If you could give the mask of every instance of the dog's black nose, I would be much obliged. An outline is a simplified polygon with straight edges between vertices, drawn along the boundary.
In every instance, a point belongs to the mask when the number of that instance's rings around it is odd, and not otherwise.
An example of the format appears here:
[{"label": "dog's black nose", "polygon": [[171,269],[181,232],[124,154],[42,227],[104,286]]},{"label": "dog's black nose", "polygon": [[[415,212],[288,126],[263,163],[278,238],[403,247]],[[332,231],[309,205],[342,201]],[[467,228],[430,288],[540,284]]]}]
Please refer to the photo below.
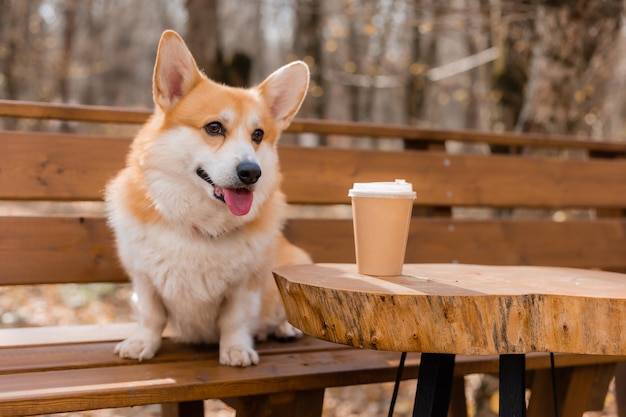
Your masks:
[{"label": "dog's black nose", "polygon": [[253,162],[245,161],[247,162],[241,162],[237,167],[237,174],[242,183],[249,185],[253,184],[257,182],[261,175],[261,169],[259,165]]}]

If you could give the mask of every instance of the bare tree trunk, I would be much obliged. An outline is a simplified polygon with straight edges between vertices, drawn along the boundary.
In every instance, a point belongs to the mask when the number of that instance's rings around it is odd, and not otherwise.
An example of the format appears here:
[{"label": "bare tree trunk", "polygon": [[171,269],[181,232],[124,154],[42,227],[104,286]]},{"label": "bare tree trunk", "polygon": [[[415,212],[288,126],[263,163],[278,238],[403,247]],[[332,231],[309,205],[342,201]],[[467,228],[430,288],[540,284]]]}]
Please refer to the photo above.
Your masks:
[{"label": "bare tree trunk", "polygon": [[211,79],[231,85],[242,87],[249,85],[252,62],[251,58],[245,54],[239,52],[234,54],[229,61],[225,58],[221,42],[221,38],[218,24],[220,17],[218,12],[219,0],[187,0],[188,18],[188,27],[186,39],[187,44],[195,59],[197,64]]},{"label": "bare tree trunk", "polygon": [[[65,3],[64,19],[65,19],[62,36],[63,45],[62,43],[61,55],[58,67],[58,90],[62,102],[66,103],[70,101],[70,85],[72,54],[75,42],[76,24],[77,0],[71,0]],[[64,132],[71,131],[70,124],[66,122],[62,122],[59,129]]]},{"label": "bare tree trunk", "polygon": [[311,76],[309,93],[299,112],[300,117],[324,118],[325,102],[325,84],[322,75],[322,70],[324,66],[322,50],[322,36],[320,32],[322,25],[322,1],[297,0],[296,5],[296,25],[294,43],[294,52],[300,59],[304,59],[309,66],[311,71]]},{"label": "bare tree trunk", "polygon": [[416,22],[412,27],[413,35],[411,47],[411,59],[410,74],[408,78],[408,82],[406,96],[407,119],[409,123],[416,123],[426,118],[425,110],[427,77],[426,74],[428,67],[434,63],[437,53],[437,37],[433,34],[426,31],[428,24],[424,19],[431,19],[431,22],[435,20],[436,16],[429,17],[423,15],[423,10],[430,10],[436,14],[436,4],[431,0],[414,0],[413,20]]},{"label": "bare tree trunk", "polygon": [[[84,3],[85,13],[86,26],[89,39],[101,39],[103,27],[98,20],[94,18],[94,4],[93,0],[89,0]],[[85,64],[89,74],[94,74],[96,70],[96,64],[98,60],[98,54],[99,48],[90,48],[85,51]],[[81,103],[87,104],[91,104],[95,103],[96,91],[95,85],[96,81],[87,83],[81,93]]]},{"label": "bare tree trunk", "polygon": [[[379,1],[377,13],[379,16],[383,16],[384,21],[382,30],[377,31],[375,35],[370,37],[369,44],[374,44],[374,48],[379,51],[375,55],[368,57],[370,62],[367,71],[374,77],[382,70],[385,59],[384,51],[389,47],[390,39],[390,32],[392,21],[391,12],[382,9],[384,6]],[[364,120],[375,121],[374,106],[378,88],[374,82],[371,82],[364,92]]]},{"label": "bare tree trunk", "polygon": [[61,55],[58,68],[58,84],[59,93],[62,102],[68,102],[70,98],[70,75],[72,54],[74,47],[74,42],[76,30],[76,16],[77,0],[70,0],[65,3],[64,19],[65,19],[62,36],[62,42]]},{"label": "bare tree trunk", "polygon": [[[353,72],[360,72],[361,66],[362,50],[360,49],[359,36],[357,30],[355,21],[350,21],[348,33],[348,59],[353,65]],[[360,94],[359,86],[355,84],[351,84],[345,87],[348,89],[348,94],[347,99],[350,110],[350,116],[352,121],[358,121],[361,115],[360,106]]]},{"label": "bare tree trunk", "polygon": [[225,82],[226,72],[224,65],[223,53],[220,44],[220,37],[218,25],[219,20],[218,7],[219,0],[187,0],[188,18],[188,22],[186,42],[195,59],[198,66],[205,72],[207,76],[216,81]]},{"label": "bare tree trunk", "polygon": [[[532,53],[532,41],[534,34],[534,13],[533,0],[523,0],[512,4],[513,10],[509,10],[496,17],[497,21],[492,24],[492,30],[498,31],[493,40],[500,50],[500,56],[494,66],[494,91],[499,95],[498,104],[499,110],[497,119],[492,122],[499,124],[503,130],[510,130],[517,124],[524,100],[524,89],[528,80]],[[492,7],[490,13],[495,13]]]},{"label": "bare tree trunk", "polygon": [[579,134],[589,132],[589,123],[593,118],[592,108],[604,95],[604,89],[612,68],[610,46],[619,34],[623,4],[621,0],[590,0],[581,2],[544,1],[538,5],[536,24],[536,42],[533,50],[531,72],[526,91],[524,105],[516,128],[523,131]]},{"label": "bare tree trunk", "polygon": [[5,46],[6,50],[3,61],[4,86],[6,98],[14,100],[19,98],[20,82],[18,72],[18,53],[20,49],[24,48],[27,43],[28,33],[28,24],[30,13],[30,2],[25,1],[3,0],[0,4],[0,12],[3,34],[3,38],[7,40]]},{"label": "bare tree trunk", "polygon": [[[39,3],[32,1],[8,0],[0,0],[0,38],[5,41],[0,50],[4,50],[0,54],[0,87],[4,87],[0,97],[13,100],[24,99],[36,99],[43,88],[41,86],[42,82],[35,83],[29,80],[29,76],[34,74],[40,75],[40,69],[33,65],[32,62],[38,62],[38,55],[40,51],[35,47],[30,46],[31,33],[29,29],[29,23],[35,20],[30,15],[39,8]],[[3,120],[2,128],[13,129],[21,122],[16,119],[8,118]],[[24,65],[32,65],[28,70],[24,70]],[[39,120],[32,125],[39,125]]]}]

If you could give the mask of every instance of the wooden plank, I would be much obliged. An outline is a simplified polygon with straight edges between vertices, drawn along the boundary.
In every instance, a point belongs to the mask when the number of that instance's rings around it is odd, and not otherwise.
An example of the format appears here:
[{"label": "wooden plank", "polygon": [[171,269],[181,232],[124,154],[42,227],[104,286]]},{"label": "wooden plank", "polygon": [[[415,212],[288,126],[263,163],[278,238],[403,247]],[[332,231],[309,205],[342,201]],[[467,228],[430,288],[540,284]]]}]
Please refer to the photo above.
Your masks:
[{"label": "wooden plank", "polygon": [[[115,325],[107,325],[100,329],[101,341],[91,341],[87,343],[77,343],[69,340],[65,343],[57,343],[45,345],[39,344],[31,346],[8,347],[0,348],[0,375],[46,371],[117,366],[132,366],[137,361],[122,359],[112,353],[116,343],[124,338],[114,333],[108,334],[109,329]],[[335,344],[306,336],[296,340],[287,342],[271,340],[256,344],[256,348],[261,355],[303,354],[322,351],[331,351],[350,348],[346,346]],[[218,356],[217,345],[191,345],[176,343],[168,338],[164,338],[162,347],[150,363],[160,363],[197,360],[216,360]],[[74,326],[76,331],[80,330],[91,331],[90,326]],[[22,328],[17,330],[28,334],[33,329],[27,328]],[[57,332],[62,333],[68,327],[61,326],[56,328]],[[0,329],[0,337],[5,335],[4,329]]]},{"label": "wooden plank", "polygon": [[[545,220],[512,220],[508,219],[466,220],[414,218],[411,225],[407,249],[406,262],[472,263],[502,265],[541,265],[626,270],[626,219],[618,218],[556,222]],[[103,217],[0,217],[0,227],[3,237],[0,241],[0,284],[25,284],[86,282],[127,282],[127,277],[119,265],[112,243],[113,237]],[[288,222],[285,232],[288,238],[308,251],[316,262],[355,262],[352,220],[310,219],[293,219]]]},{"label": "wooden plank", "polygon": [[[83,367],[98,367],[132,365],[133,361],[120,359],[111,353],[115,343],[127,337],[135,330],[135,323],[113,323],[102,325],[51,326],[35,328],[0,329],[0,375],[4,374],[69,369],[77,369]],[[296,354],[352,348],[307,336],[304,336],[296,341],[285,342],[270,340],[255,345],[261,355]],[[150,361],[160,363],[184,360],[203,360],[214,359],[217,354],[216,346],[188,345],[173,342],[168,338],[169,332],[165,330],[163,346],[158,355]],[[498,356],[475,356],[457,355],[455,375],[463,375],[473,373],[496,373],[498,369]],[[624,360],[624,357],[593,355],[557,354],[555,364],[556,368],[562,368],[599,363],[611,363]],[[532,353],[527,355],[527,370],[547,369],[551,366],[549,355],[541,353]],[[417,364],[418,357],[412,357],[413,365]]]},{"label": "wooden plank", "polygon": [[[327,387],[389,381],[395,378],[395,360],[400,353],[363,350],[342,349],[335,351],[323,351],[300,355],[296,354],[262,355],[260,365],[244,369],[220,366],[216,360],[181,361],[175,364],[146,362],[125,366],[6,375],[0,377],[0,416],[17,416],[90,409],[131,406],[166,402],[191,401],[202,399],[271,394],[280,392],[319,389]],[[416,376],[417,366],[410,365],[405,373],[407,378]]]},{"label": "wooden plank", "polygon": [[[218,366],[217,358],[195,354],[174,362],[160,362],[156,359],[144,362],[128,361],[122,366],[89,367],[84,369],[55,370],[6,375],[0,375],[0,416],[18,416],[90,409],[131,406],[168,402],[191,401],[208,398],[220,398],[270,394],[288,391],[313,390],[327,387],[393,381],[400,356],[399,352],[386,352],[338,347],[334,349],[304,351],[262,352],[260,365],[243,369]],[[456,376],[498,368],[497,356],[457,356]],[[576,359],[571,364],[611,363],[624,357],[578,355],[562,355]],[[403,379],[415,379],[419,368],[419,354],[409,354]],[[545,355],[530,354],[527,363],[529,369],[549,366],[549,358]]]},{"label": "wooden plank", "polygon": [[[284,179],[284,189],[290,203],[315,204],[350,203],[347,193],[354,182],[389,180],[404,178],[413,183],[417,196],[416,205],[455,206],[537,207],[626,207],[626,159],[584,161],[550,158],[534,158],[513,156],[455,155],[438,152],[389,152],[319,148],[305,148],[284,146],[279,149]],[[3,132],[0,136],[0,146],[4,150],[0,155],[0,199],[87,200],[100,200],[107,181],[123,166],[130,140],[73,135]]]},{"label": "wooden plank", "polygon": [[[107,343],[119,341],[126,338],[136,330],[136,322],[124,322],[122,323],[92,324],[80,325],[31,327],[25,328],[0,328],[0,349],[11,349],[16,348],[15,352],[24,347],[36,349],[45,349],[55,345],[74,345],[90,343]],[[329,348],[329,343],[320,340],[306,337],[298,340],[297,346],[298,350],[320,350]],[[275,352],[284,352],[284,347],[291,349],[292,344],[270,339],[257,345],[260,349]],[[163,334],[165,338],[171,337],[170,329],[166,328]],[[1,367],[5,364],[0,361],[0,371],[6,368]],[[8,350],[1,351],[4,356]],[[38,356],[37,352],[31,356]]]},{"label": "wooden plank", "polygon": [[83,282],[126,282],[128,279],[120,266],[112,243],[113,238],[104,218],[98,217],[0,217],[0,228],[2,235],[0,242],[0,284],[33,284]]},{"label": "wooden plank", "polygon": [[[416,218],[412,220],[405,259],[407,263],[437,262],[444,263],[471,263],[501,265],[541,265],[626,270],[626,219],[608,219],[555,222],[548,220],[511,220],[503,219],[475,220],[435,219]],[[289,221],[285,232],[288,238],[308,251],[316,262],[355,262],[354,241],[351,220],[329,220],[302,219]]]},{"label": "wooden plank", "polygon": [[0,167],[0,199],[85,200],[101,200],[106,182],[111,179],[114,173],[123,167],[130,140],[96,136],[70,135],[45,133],[0,132]]},{"label": "wooden plank", "polygon": [[441,142],[452,140],[467,143],[474,143],[495,144],[516,147],[532,147],[582,149],[621,153],[626,152],[626,143],[620,139],[606,140],[598,142],[566,135],[505,132],[499,133],[467,129],[448,130],[432,129],[406,125],[372,123],[364,122],[351,122],[331,120],[294,119],[287,131],[295,133],[309,132],[328,135],[337,135],[390,138],[400,138],[412,141]]},{"label": "wooden plank", "polygon": [[[510,146],[531,146],[536,147],[582,149],[626,153],[626,143],[620,140],[610,139],[593,141],[562,135],[552,135],[508,132],[504,133],[487,132],[468,129],[462,130],[450,130],[428,129],[415,126],[326,120],[295,119],[286,132],[299,133],[307,132],[325,135],[335,135],[400,138],[418,141],[440,141],[452,140],[470,143],[483,143]],[[148,109],[85,105],[77,105],[7,100],[0,100],[0,117],[48,119],[82,121],[106,123],[123,123],[140,124],[145,122],[151,113]]]},{"label": "wooden plank", "polygon": [[406,262],[436,262],[471,263],[501,265],[536,265],[610,269],[620,270],[626,268],[626,224],[626,219],[586,220],[575,220],[564,222],[555,222],[548,220],[461,220],[447,221],[443,219],[412,221],[409,237]]},{"label": "wooden plank", "polygon": [[49,103],[26,101],[0,100],[0,117],[30,118],[37,119],[47,119],[109,123],[121,123],[140,124],[145,122],[153,110],[136,108],[129,108],[106,106],[82,105],[74,105],[55,103]]},{"label": "wooden plank", "polygon": [[[59,373],[49,371],[77,370],[78,374],[70,377],[71,373],[61,373],[68,376],[64,384],[75,385],[74,378],[82,379],[86,369],[103,369],[103,376],[92,375],[97,388],[109,389],[111,383],[106,381],[110,376],[110,366],[118,373],[119,367],[132,367],[132,372],[124,372],[128,380],[124,383],[117,380],[118,389],[125,386],[130,390],[138,386],[137,375],[145,375],[144,365],[161,365],[160,375],[172,376],[172,371],[180,368],[208,370],[209,375],[203,375],[201,384],[222,384],[221,380],[216,380],[209,376],[220,372],[232,373],[231,368],[217,366],[217,351],[215,346],[185,346],[165,340],[162,351],[152,360],[142,364],[128,360],[123,360],[111,354],[113,342],[0,349],[0,374],[28,373],[30,381],[48,380],[52,390],[59,390],[63,385],[62,380],[57,380]],[[349,370],[358,375],[358,366],[364,363],[359,357],[363,355],[371,359],[371,351],[350,349],[342,345],[332,344],[308,337],[293,343],[283,343],[272,341],[257,345],[263,362],[276,362],[270,356],[297,358],[306,365],[308,371],[313,372],[311,358],[322,356],[326,364],[332,356],[331,351],[349,350],[355,362]],[[498,358],[493,356],[458,356],[455,376],[469,373],[495,371],[498,366]],[[595,363],[612,363],[620,357],[575,355],[557,355],[557,366],[571,366]],[[549,367],[549,360],[546,354],[530,354],[528,360],[528,369],[538,369]],[[405,378],[414,378],[420,356],[412,354],[407,363],[409,370]],[[399,354],[384,352],[385,366],[392,370],[397,366]],[[267,384],[277,372],[275,367],[271,366],[263,371],[269,374],[262,376],[256,374],[259,383]],[[99,403],[101,407],[107,406],[112,407],[127,404],[127,391],[118,402],[112,398],[107,398],[108,403]],[[230,384],[240,383],[253,384],[247,378],[247,373],[239,370]],[[316,383],[323,384],[338,384],[332,376],[320,376]],[[52,402],[54,408],[70,400],[61,396]],[[34,412],[63,411],[43,405]],[[0,375],[0,387],[11,386],[4,377]],[[361,374],[358,380],[364,382],[372,382]],[[42,386],[34,387],[29,385],[28,389],[43,390]],[[65,396],[75,397],[70,389]],[[368,364],[365,374],[369,373],[371,368]],[[387,378],[392,378],[394,374],[390,371]],[[351,380],[347,379],[342,384],[350,384]],[[8,375],[8,380],[14,381],[13,376]],[[26,331],[38,329],[20,329]],[[43,394],[38,390],[37,395]]]},{"label": "wooden plank", "polygon": [[[123,360],[111,353],[116,342],[128,336],[135,328],[135,323],[115,323],[104,325],[55,326],[35,328],[0,329],[0,339],[3,343],[0,349],[0,375],[7,374],[115,366],[127,366],[134,365],[135,361]],[[323,351],[330,351],[352,348],[305,336],[295,341],[285,342],[270,340],[256,345],[257,350],[263,355],[300,354]],[[204,360],[215,359],[217,354],[216,346],[190,345],[180,344],[164,338],[162,350],[149,363],[162,363],[186,360]],[[457,355],[455,374],[460,375],[482,372],[498,372],[498,356],[473,356]],[[611,363],[624,359],[613,356],[556,354],[556,367],[561,368],[599,363]],[[527,370],[550,368],[549,355],[540,353],[527,354]],[[21,342],[17,344],[5,343],[19,333],[24,334],[16,338]],[[413,366],[419,364],[419,356],[413,356],[410,360]],[[398,364],[394,362],[389,365]]]},{"label": "wooden plank", "polygon": [[335,149],[282,147],[280,156],[284,174],[284,189],[291,203],[349,203],[347,192],[354,182],[387,181],[402,177],[412,183],[417,194],[416,205],[455,206],[537,207],[626,207],[626,160],[575,160],[494,155],[454,155],[437,152],[385,152],[365,150],[341,150]]},{"label": "wooden plank", "polygon": [[[20,355],[28,353],[19,349],[24,346],[37,347],[64,344],[73,344],[95,342],[112,342],[121,340],[131,335],[136,327],[136,323],[121,323],[60,326],[51,326],[20,328],[4,328],[0,329],[0,357],[7,354],[8,350],[2,350],[2,348],[18,348],[14,353],[10,354],[9,358],[15,358],[15,352]],[[7,369],[5,366],[13,367],[14,366],[21,367],[12,359],[7,361],[0,360],[0,373]],[[34,357],[38,357],[35,353]]]}]

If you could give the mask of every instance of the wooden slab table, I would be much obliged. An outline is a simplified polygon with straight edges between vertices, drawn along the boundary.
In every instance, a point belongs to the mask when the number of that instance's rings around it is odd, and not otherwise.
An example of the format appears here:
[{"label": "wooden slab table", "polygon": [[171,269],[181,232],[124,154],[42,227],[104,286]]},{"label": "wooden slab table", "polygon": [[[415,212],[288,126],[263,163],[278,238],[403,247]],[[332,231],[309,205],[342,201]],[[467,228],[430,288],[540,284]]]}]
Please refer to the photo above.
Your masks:
[{"label": "wooden slab table", "polygon": [[567,268],[520,266],[493,266],[446,264],[406,264],[402,276],[380,277],[360,275],[353,264],[316,264],[276,268],[274,273],[290,322],[311,336],[338,343],[369,349],[422,352],[418,391],[413,416],[445,416],[446,412],[455,354],[483,355],[500,354],[500,416],[525,416],[524,376],[525,354],[532,352],[552,352],[613,355],[626,355],[626,332],[622,331],[626,322],[626,274]]}]

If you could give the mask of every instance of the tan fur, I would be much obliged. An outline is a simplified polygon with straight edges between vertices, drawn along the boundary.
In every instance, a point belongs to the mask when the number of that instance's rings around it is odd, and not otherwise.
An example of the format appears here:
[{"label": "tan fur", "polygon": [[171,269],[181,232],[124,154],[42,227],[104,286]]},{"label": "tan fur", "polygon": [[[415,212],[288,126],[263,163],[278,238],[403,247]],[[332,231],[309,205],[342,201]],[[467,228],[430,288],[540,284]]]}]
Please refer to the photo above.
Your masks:
[{"label": "tan fur", "polygon": [[[245,366],[258,363],[258,356],[253,346],[253,334],[262,339],[273,333],[280,337],[300,336],[300,332],[287,323],[281,301],[270,271],[278,265],[312,262],[307,254],[289,243],[282,235],[286,203],[280,188],[280,174],[276,147],[280,133],[288,125],[300,106],[308,87],[308,69],[304,63],[296,62],[279,69],[256,88],[240,89],[224,86],[207,79],[199,70],[181,38],[175,32],[165,31],[159,45],[153,83],[155,113],[136,136],[127,159],[127,165],[107,186],[106,198],[109,222],[115,234],[119,258],[132,280],[137,297],[138,329],[131,337],[117,345],[115,350],[122,357],[143,360],[153,358],[160,346],[162,332],[168,321],[179,340],[192,343],[220,343],[220,363],[233,366]],[[257,182],[248,182],[239,169],[244,162],[260,167],[261,173]],[[204,127],[218,121],[222,127],[218,135]],[[264,138],[258,143],[251,139],[260,128]]]}]

